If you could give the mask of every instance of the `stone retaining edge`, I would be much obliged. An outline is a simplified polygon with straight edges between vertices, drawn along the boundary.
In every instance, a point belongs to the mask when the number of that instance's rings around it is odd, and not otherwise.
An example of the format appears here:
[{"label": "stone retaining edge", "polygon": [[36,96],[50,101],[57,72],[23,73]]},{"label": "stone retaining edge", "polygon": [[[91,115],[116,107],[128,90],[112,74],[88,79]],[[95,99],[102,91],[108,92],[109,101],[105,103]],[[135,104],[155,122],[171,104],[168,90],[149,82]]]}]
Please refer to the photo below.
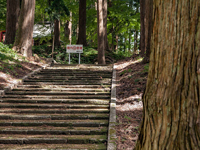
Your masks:
[{"label": "stone retaining edge", "polygon": [[108,137],[107,150],[116,150],[116,131],[115,127],[116,123],[116,72],[114,65],[113,66],[113,74],[112,79],[111,94],[110,110],[109,124],[108,131]]},{"label": "stone retaining edge", "polygon": [[40,68],[38,68],[34,70],[30,73],[24,76],[23,78],[19,79],[18,78],[18,82],[10,85],[4,88],[4,90],[0,90],[0,97],[4,96],[6,92],[10,91],[18,85],[24,84],[23,83],[23,81],[32,75],[46,68],[47,67],[51,66],[53,62],[53,61],[54,60],[50,61],[50,63],[44,65]]}]

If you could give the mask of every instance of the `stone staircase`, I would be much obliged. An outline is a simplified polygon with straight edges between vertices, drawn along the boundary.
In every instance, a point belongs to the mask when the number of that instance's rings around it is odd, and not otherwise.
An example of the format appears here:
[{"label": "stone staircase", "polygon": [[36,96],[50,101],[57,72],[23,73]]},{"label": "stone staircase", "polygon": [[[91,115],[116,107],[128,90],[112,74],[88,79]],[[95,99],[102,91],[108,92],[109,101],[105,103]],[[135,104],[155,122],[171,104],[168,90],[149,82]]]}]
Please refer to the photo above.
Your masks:
[{"label": "stone staircase", "polygon": [[0,149],[96,149],[106,149],[107,145],[107,138],[109,119],[109,109],[112,73],[112,66],[82,65],[54,65],[54,66],[46,68],[24,80],[23,85],[19,85],[11,91],[7,92],[0,100]]}]

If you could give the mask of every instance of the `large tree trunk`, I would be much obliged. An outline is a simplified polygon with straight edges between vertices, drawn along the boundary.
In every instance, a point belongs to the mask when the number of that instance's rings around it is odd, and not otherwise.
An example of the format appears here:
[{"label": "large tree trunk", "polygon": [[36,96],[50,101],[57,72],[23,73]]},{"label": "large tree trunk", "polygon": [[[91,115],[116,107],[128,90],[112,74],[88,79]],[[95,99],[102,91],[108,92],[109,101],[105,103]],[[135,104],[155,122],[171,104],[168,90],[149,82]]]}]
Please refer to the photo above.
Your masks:
[{"label": "large tree trunk", "polygon": [[104,34],[105,29],[104,31],[103,15],[103,0],[97,0],[97,12],[98,18],[97,16],[98,24],[97,22],[98,26],[98,64],[103,64],[107,63],[105,61],[105,49],[104,42],[104,38],[105,32]]},{"label": "large tree trunk", "polygon": [[77,44],[83,44],[83,46],[87,46],[86,37],[86,0],[79,0],[79,31]]},{"label": "large tree trunk", "polygon": [[55,18],[54,25],[54,46],[56,47],[60,47],[60,20],[56,19]]},{"label": "large tree trunk", "polygon": [[145,92],[143,98],[144,109],[143,114],[143,121],[141,125],[140,133],[136,148],[138,150],[199,150],[200,148],[200,41],[200,0],[184,0],[180,1],[176,0],[159,0],[153,2],[153,30],[151,44],[151,49],[149,73]]},{"label": "large tree trunk", "polygon": [[20,10],[20,0],[7,0],[7,9],[6,26],[6,35],[5,44],[14,44],[14,40],[15,40],[16,33],[18,26],[18,21]]},{"label": "large tree trunk", "polygon": [[25,57],[31,57],[32,55],[32,51],[33,33],[34,18],[35,8],[35,0],[22,0],[21,11],[20,10],[19,24],[19,28],[16,37],[15,43],[13,49],[20,51]]},{"label": "large tree trunk", "polygon": [[107,36],[107,0],[103,0],[103,17],[104,31],[104,44],[105,50],[109,50],[109,48]]},{"label": "large tree trunk", "polygon": [[145,1],[147,0],[140,0],[140,21],[141,25],[140,30],[140,43],[141,55],[144,56],[145,54],[145,50],[146,52],[145,47]]},{"label": "large tree trunk", "polygon": [[145,49],[146,55],[145,53],[143,62],[145,63],[149,62],[151,49],[150,45],[151,41],[152,27],[152,21],[153,5],[153,0],[145,0],[145,22],[144,20],[145,28]]}]

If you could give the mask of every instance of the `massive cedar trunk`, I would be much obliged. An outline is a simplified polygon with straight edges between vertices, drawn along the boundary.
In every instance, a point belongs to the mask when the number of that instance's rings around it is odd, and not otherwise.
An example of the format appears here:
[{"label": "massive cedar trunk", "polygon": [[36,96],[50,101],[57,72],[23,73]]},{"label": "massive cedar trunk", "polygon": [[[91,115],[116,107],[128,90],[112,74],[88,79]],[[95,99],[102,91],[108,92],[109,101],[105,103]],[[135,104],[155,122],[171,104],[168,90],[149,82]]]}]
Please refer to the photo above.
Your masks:
[{"label": "massive cedar trunk", "polygon": [[34,18],[35,8],[35,0],[22,0],[21,8],[20,12],[19,23],[19,28],[16,37],[15,43],[13,49],[14,49],[21,52],[25,57],[31,57],[32,55],[32,51],[33,33]]},{"label": "massive cedar trunk", "polygon": [[14,40],[15,40],[16,33],[18,26],[18,21],[20,9],[20,0],[7,0],[7,9],[6,26],[6,36],[5,43],[8,44],[14,44]]},{"label": "massive cedar trunk", "polygon": [[78,39],[77,44],[83,44],[83,46],[87,46],[86,37],[86,0],[79,0],[79,28]]},{"label": "massive cedar trunk", "polygon": [[153,2],[153,30],[151,42],[151,49],[149,73],[145,92],[143,98],[144,109],[143,114],[143,121],[141,125],[140,133],[136,148],[138,150],[175,150],[179,149],[184,150],[200,150],[200,41],[200,0],[159,0]]},{"label": "massive cedar trunk", "polygon": [[103,0],[97,0],[97,12],[98,18],[97,16],[98,24],[97,22],[98,26],[98,64],[105,64],[105,51],[104,38],[105,32],[104,34],[105,29],[104,31],[103,15]]},{"label": "massive cedar trunk", "polygon": [[54,46],[56,47],[60,47],[60,20],[56,19],[55,18],[54,25]]}]

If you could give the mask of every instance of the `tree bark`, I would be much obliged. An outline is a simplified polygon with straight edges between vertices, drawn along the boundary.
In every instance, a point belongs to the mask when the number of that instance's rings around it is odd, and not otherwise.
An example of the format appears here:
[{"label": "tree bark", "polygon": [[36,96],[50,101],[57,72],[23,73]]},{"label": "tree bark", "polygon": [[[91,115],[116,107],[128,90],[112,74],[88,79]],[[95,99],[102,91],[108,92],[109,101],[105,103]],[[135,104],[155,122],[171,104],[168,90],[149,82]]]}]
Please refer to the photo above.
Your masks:
[{"label": "tree bark", "polygon": [[147,7],[145,7],[145,22],[144,20],[145,28],[145,52],[146,52],[144,56],[143,62],[145,63],[149,62],[151,49],[150,44],[151,40],[152,28],[152,21],[153,5],[153,0],[145,0],[145,6],[149,6]]},{"label": "tree bark", "polygon": [[61,20],[55,19],[54,24],[54,43],[55,47],[60,47],[60,21]]},{"label": "tree bark", "polygon": [[107,36],[107,9],[108,5],[107,4],[107,0],[103,0],[103,17],[104,31],[104,44],[105,50],[109,50],[109,46]]},{"label": "tree bark", "polygon": [[7,0],[7,9],[6,26],[6,33],[5,44],[14,44],[16,33],[16,32],[18,28],[18,21],[20,10],[20,0]]},{"label": "tree bark", "polygon": [[87,46],[86,37],[86,0],[79,0],[79,31],[77,44],[83,44],[83,46]]},{"label": "tree bark", "polygon": [[175,150],[179,149],[184,150],[200,150],[200,41],[200,0],[181,0],[183,1],[175,0],[159,0],[153,2],[153,32],[151,38],[151,48],[149,72],[146,88],[143,98],[144,111],[143,112],[143,121],[141,125],[140,133],[138,141],[136,145],[136,150]]},{"label": "tree bark", "polygon": [[140,0],[140,20],[141,24],[140,31],[140,41],[141,55],[144,56],[145,54],[145,50],[146,52],[145,47],[145,1],[147,0]]},{"label": "tree bark", "polygon": [[34,17],[35,9],[35,0],[22,0],[21,11],[20,10],[19,24],[19,28],[16,37],[15,43],[13,49],[14,49],[21,52],[25,57],[30,57],[32,56],[32,52],[33,34]]},{"label": "tree bark", "polygon": [[97,22],[98,26],[98,64],[105,64],[105,49],[104,38],[105,32],[104,34],[105,29],[104,31],[103,14],[103,0],[97,0],[97,12],[98,18],[97,16],[98,24]]}]

